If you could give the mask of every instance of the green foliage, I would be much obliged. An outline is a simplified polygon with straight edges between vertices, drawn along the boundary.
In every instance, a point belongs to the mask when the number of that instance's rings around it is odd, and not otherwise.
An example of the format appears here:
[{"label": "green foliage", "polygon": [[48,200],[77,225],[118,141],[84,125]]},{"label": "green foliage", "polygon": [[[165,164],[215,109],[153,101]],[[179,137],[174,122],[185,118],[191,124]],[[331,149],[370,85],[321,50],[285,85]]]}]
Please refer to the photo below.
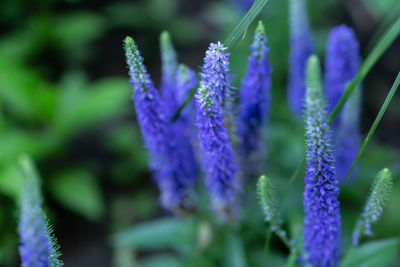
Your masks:
[{"label": "green foliage", "polygon": [[355,266],[364,267],[369,267],[382,266],[380,267],[390,266],[397,253],[399,250],[400,241],[399,238],[390,238],[382,240],[372,241],[362,245],[356,248],[351,248],[345,256],[340,266],[341,267],[351,267]]},{"label": "green foliage", "polygon": [[224,266],[229,267],[244,267],[248,266],[245,256],[244,245],[242,242],[241,238],[233,233],[231,233],[226,237],[225,244]]},{"label": "green foliage", "polygon": [[230,49],[232,49],[234,45],[238,42],[240,38],[244,38],[244,37],[249,26],[269,1],[270,0],[255,0],[253,5],[250,9],[244,16],[231,33],[226,40],[224,44]]},{"label": "green foliage", "polygon": [[154,221],[136,225],[129,229],[117,233],[112,236],[112,242],[117,246],[121,246],[130,245],[138,249],[150,249],[171,248],[181,246],[185,243],[195,243],[197,235],[197,229],[196,224],[193,220],[189,219],[182,220],[177,218],[165,218]]},{"label": "green foliage", "polygon": [[102,218],[104,211],[104,206],[102,192],[97,180],[92,174],[85,170],[77,169],[69,169],[52,178],[50,185],[51,190],[50,191],[53,197],[70,210],[82,215],[91,220],[97,221]]}]

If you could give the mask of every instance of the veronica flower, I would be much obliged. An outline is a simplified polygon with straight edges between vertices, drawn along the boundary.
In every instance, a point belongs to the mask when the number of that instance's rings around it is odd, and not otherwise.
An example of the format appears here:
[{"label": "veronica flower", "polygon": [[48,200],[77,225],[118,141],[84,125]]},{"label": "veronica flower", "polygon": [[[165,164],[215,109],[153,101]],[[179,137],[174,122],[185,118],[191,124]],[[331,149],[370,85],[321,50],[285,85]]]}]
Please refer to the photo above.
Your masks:
[{"label": "veronica flower", "polygon": [[21,267],[54,267],[63,266],[63,263],[57,258],[61,255],[58,251],[58,245],[56,245],[55,237],[51,235],[52,231],[46,221],[44,213],[42,209],[42,198],[40,190],[40,181],[32,162],[27,156],[22,156],[20,160],[23,182],[21,194],[21,209],[18,227],[18,230],[21,244],[19,248],[21,259]]},{"label": "veronica flower", "polygon": [[288,83],[287,87],[289,107],[294,114],[298,116],[301,116],[304,103],[305,90],[305,72],[307,60],[314,50],[311,32],[309,26],[308,17],[306,9],[306,0],[289,0],[289,14],[290,36],[290,47],[289,64]]},{"label": "veronica flower", "polygon": [[172,117],[177,108],[176,89],[176,78],[178,67],[177,58],[169,33],[165,31],[163,31],[160,36],[160,45],[162,65],[161,90],[162,97],[165,102],[164,107],[167,113]]},{"label": "veronica flower", "polygon": [[282,229],[282,221],[279,215],[278,210],[276,203],[275,196],[275,190],[273,186],[272,181],[266,176],[262,175],[259,179],[257,183],[257,193],[260,205],[263,211],[266,221],[270,223],[270,229],[279,236],[282,241],[288,246],[289,246],[291,250],[295,249],[294,242],[290,241],[285,230]]},{"label": "veronica flower", "polygon": [[161,192],[161,203],[166,209],[177,212],[181,207],[186,208],[190,206],[189,195],[190,186],[194,183],[196,176],[196,170],[193,152],[191,150],[189,141],[182,137],[177,130],[180,127],[172,124],[169,113],[165,112],[164,103],[149,76],[144,65],[136,45],[132,38],[128,37],[125,40],[125,52],[133,89],[133,100],[135,104],[137,117],[144,141],[146,147],[150,156],[150,167],[153,171],[159,188]]},{"label": "veronica flower", "polygon": [[383,211],[383,208],[387,201],[391,192],[393,183],[392,175],[388,169],[384,167],[384,169],[380,171],[374,180],[372,186],[370,195],[367,201],[363,212],[356,224],[355,228],[353,232],[353,246],[357,246],[360,239],[364,234],[368,236],[372,235],[371,224],[376,223]]},{"label": "veronica flower", "polygon": [[266,123],[269,100],[269,91],[271,84],[271,79],[270,75],[271,71],[267,56],[269,49],[266,44],[267,40],[262,22],[260,21],[255,33],[253,44],[250,47],[251,54],[248,60],[248,67],[247,74],[243,77],[240,93],[240,97],[238,130],[241,143],[241,155],[244,160],[242,169],[247,173],[257,173],[260,167],[263,151],[261,150],[262,146],[262,126]]},{"label": "veronica flower", "polygon": [[235,161],[232,147],[229,138],[227,129],[223,126],[223,117],[219,101],[217,101],[217,96],[216,92],[207,82],[203,81],[196,94],[196,116],[198,131],[198,139],[202,154],[204,167],[206,174],[206,181],[213,206],[218,215],[222,219],[230,219],[233,215],[237,207],[236,198],[236,194],[239,189],[237,178],[237,165]]},{"label": "veronica flower", "polygon": [[305,258],[314,266],[337,266],[339,259],[340,232],[341,232],[339,207],[338,196],[338,183],[335,176],[334,157],[333,159],[330,131],[327,121],[327,114],[325,100],[320,81],[320,72],[318,59],[315,55],[308,60],[307,68],[306,117],[306,154],[307,164],[305,180],[304,205],[304,242],[306,253]]},{"label": "veronica flower", "polygon": [[[346,84],[354,77],[358,70],[360,58],[359,53],[359,46],[355,37],[353,30],[344,25],[335,28],[330,32],[327,46],[325,83],[328,102],[329,111],[332,111],[345,89]],[[335,155],[337,174],[339,180],[344,180],[347,172],[350,169],[352,162],[356,156],[359,148],[360,128],[359,124],[361,91],[358,86],[355,91],[344,106],[342,110],[332,124],[334,135],[334,139],[336,150]],[[356,173],[353,171],[352,176]]]},{"label": "veronica flower", "polygon": [[229,72],[229,66],[230,64],[228,59],[230,54],[226,52],[227,47],[226,47],[220,42],[216,43],[211,43],[207,51],[204,60],[204,64],[200,75],[202,80],[212,89],[215,96],[215,101],[222,106],[231,105],[234,100],[234,89],[231,85],[232,76]]}]

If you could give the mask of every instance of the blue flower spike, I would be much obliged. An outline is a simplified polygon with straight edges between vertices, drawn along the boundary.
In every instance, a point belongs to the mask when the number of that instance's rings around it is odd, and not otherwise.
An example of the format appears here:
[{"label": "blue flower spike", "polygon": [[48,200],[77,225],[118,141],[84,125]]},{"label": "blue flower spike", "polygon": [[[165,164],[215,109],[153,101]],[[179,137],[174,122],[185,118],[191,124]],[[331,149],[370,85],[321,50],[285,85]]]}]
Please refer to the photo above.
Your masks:
[{"label": "blue flower spike", "polygon": [[264,145],[262,140],[263,128],[267,122],[269,102],[270,102],[271,70],[267,56],[269,49],[267,45],[267,39],[264,27],[260,20],[254,36],[254,40],[250,48],[251,53],[248,59],[247,73],[242,80],[242,85],[240,91],[240,97],[238,127],[238,134],[240,142],[240,154],[242,162],[241,169],[244,173],[244,175],[252,177],[259,174],[261,170],[261,165],[265,159],[265,152],[263,149]]},{"label": "blue flower spike", "polygon": [[58,250],[59,248],[55,237],[52,233],[52,228],[48,223],[42,208],[43,204],[40,186],[40,181],[39,176],[30,158],[25,155],[21,155],[19,159],[19,163],[23,181],[21,193],[21,208],[18,227],[18,231],[20,239],[20,244],[19,249],[22,267],[59,267],[64,265],[59,258],[60,254]]},{"label": "blue flower spike", "polygon": [[290,47],[289,62],[289,68],[287,90],[289,108],[296,117],[301,118],[303,110],[305,93],[306,92],[305,75],[306,64],[309,57],[314,52],[312,34],[309,26],[308,17],[306,6],[306,0],[290,0],[289,5]]},{"label": "blue flower spike", "polygon": [[185,210],[192,208],[191,193],[191,188],[197,176],[197,168],[193,152],[189,140],[182,138],[182,134],[180,130],[181,122],[172,124],[168,108],[163,101],[150,78],[144,65],[143,60],[133,39],[129,37],[124,40],[125,48],[125,53],[133,90],[133,99],[135,106],[138,121],[147,150],[150,157],[149,164],[161,193],[161,205],[166,209],[175,213],[179,213]]},{"label": "blue flower spike", "polygon": [[306,109],[305,113],[306,131],[306,159],[307,163],[305,179],[304,204],[304,235],[305,259],[314,266],[338,266],[340,249],[339,251],[341,229],[339,205],[338,197],[339,189],[335,174],[334,159],[332,153],[331,134],[327,120],[326,102],[320,79],[320,72],[319,61],[316,56],[311,56],[308,61],[306,73]]}]

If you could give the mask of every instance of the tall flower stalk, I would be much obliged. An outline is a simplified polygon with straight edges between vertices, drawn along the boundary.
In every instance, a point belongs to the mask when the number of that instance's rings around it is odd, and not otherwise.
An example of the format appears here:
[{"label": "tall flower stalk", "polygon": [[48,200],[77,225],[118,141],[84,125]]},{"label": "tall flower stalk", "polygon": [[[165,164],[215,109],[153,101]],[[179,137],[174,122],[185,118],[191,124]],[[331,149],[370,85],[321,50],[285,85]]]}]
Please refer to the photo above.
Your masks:
[{"label": "tall flower stalk", "polygon": [[306,0],[289,0],[289,15],[290,37],[289,71],[288,76],[287,92],[288,94],[288,103],[291,110],[296,116],[301,117],[302,109],[304,105],[305,87],[305,74],[306,64],[309,57],[314,51],[313,46],[312,35],[309,26],[308,17],[306,7]]},{"label": "tall flower stalk", "polygon": [[305,118],[306,124],[306,154],[307,164],[305,180],[304,205],[304,232],[305,258],[314,266],[337,266],[339,261],[339,254],[340,234],[341,230],[340,219],[338,195],[339,189],[335,174],[334,159],[332,153],[331,136],[329,126],[327,123],[327,115],[325,99],[320,80],[320,71],[318,58],[312,55],[308,61],[307,68],[306,114]]},{"label": "tall flower stalk", "polygon": [[238,128],[238,134],[240,142],[240,149],[242,161],[242,170],[245,174],[250,176],[257,175],[260,170],[260,166],[265,157],[262,141],[262,129],[267,120],[268,109],[270,98],[270,93],[271,79],[270,75],[271,71],[267,56],[269,49],[267,46],[267,39],[264,27],[261,20],[255,32],[253,44],[250,47],[251,53],[248,60],[247,74],[243,77],[240,93],[239,115]]},{"label": "tall flower stalk", "polygon": [[133,88],[133,100],[135,104],[137,117],[145,144],[150,156],[150,167],[153,172],[161,193],[161,203],[164,208],[174,212],[178,212],[183,208],[187,208],[191,207],[190,194],[190,189],[195,180],[197,173],[197,168],[192,150],[189,141],[182,137],[177,130],[180,127],[172,124],[170,114],[167,107],[156,89],[147,72],[137,47],[132,38],[128,37],[124,40],[126,58]]},{"label": "tall flower stalk", "polygon": [[215,88],[211,87],[207,81],[203,81],[196,94],[196,116],[198,131],[198,139],[202,154],[204,168],[206,172],[206,181],[213,206],[219,217],[223,220],[228,220],[235,216],[237,205],[236,199],[239,186],[237,179],[237,165],[234,159],[234,153],[229,138],[227,129],[224,127],[223,116],[221,109],[220,103],[217,97]]},{"label": "tall flower stalk", "polygon": [[[352,29],[344,25],[333,28],[329,35],[325,65],[326,67],[325,82],[329,111],[332,111],[345,89],[346,84],[354,77],[358,70],[360,63],[359,46],[354,33]],[[334,133],[334,141],[336,149],[335,156],[337,176],[340,181],[343,181],[353,161],[357,154],[359,148],[360,130],[359,122],[360,112],[360,105],[361,91],[359,86],[344,106],[342,110],[332,124],[332,128]],[[352,177],[356,172],[352,171]]]},{"label": "tall flower stalk", "polygon": [[371,225],[377,222],[383,211],[383,208],[386,203],[388,199],[392,189],[393,181],[391,173],[387,168],[385,168],[379,172],[373,182],[370,195],[367,201],[363,212],[357,222],[352,236],[353,240],[353,246],[357,246],[359,242],[363,235],[371,236],[372,234]]},{"label": "tall flower stalk", "polygon": [[275,196],[275,190],[272,182],[269,177],[262,175],[259,179],[257,183],[257,194],[260,205],[264,214],[265,221],[269,222],[271,231],[275,233],[292,251],[295,249],[294,243],[290,240],[286,232],[282,227],[282,220],[278,212]]},{"label": "tall flower stalk", "polygon": [[56,267],[63,266],[62,262],[59,258],[58,246],[55,238],[52,234],[52,229],[46,220],[45,215],[42,209],[43,204],[40,187],[40,180],[32,162],[28,156],[21,156],[19,161],[20,165],[23,183],[21,194],[21,208],[18,229],[21,244],[19,248],[21,259],[21,267]]},{"label": "tall flower stalk", "polygon": [[220,42],[216,43],[211,43],[206,53],[204,60],[204,64],[200,75],[202,80],[208,85],[212,88],[216,103],[217,103],[223,107],[229,106],[230,107],[232,106],[236,96],[235,91],[231,84],[232,76],[229,72],[230,71],[229,64],[229,56],[230,54],[226,52],[227,47],[226,47]]}]

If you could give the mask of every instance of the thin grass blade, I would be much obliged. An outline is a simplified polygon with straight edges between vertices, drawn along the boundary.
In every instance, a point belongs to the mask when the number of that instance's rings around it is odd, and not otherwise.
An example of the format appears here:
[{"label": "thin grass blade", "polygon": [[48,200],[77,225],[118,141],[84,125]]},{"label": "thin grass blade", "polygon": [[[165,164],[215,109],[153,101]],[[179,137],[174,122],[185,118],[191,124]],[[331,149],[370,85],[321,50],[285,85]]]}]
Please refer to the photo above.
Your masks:
[{"label": "thin grass blade", "polygon": [[349,177],[355,166],[359,160],[365,149],[370,139],[374,133],[387,108],[398,88],[400,83],[400,72],[399,72],[394,83],[393,84],[376,118],[369,131],[363,143],[361,148],[358,153],[350,169],[347,174],[345,179],[342,185],[343,187],[346,183]]}]

